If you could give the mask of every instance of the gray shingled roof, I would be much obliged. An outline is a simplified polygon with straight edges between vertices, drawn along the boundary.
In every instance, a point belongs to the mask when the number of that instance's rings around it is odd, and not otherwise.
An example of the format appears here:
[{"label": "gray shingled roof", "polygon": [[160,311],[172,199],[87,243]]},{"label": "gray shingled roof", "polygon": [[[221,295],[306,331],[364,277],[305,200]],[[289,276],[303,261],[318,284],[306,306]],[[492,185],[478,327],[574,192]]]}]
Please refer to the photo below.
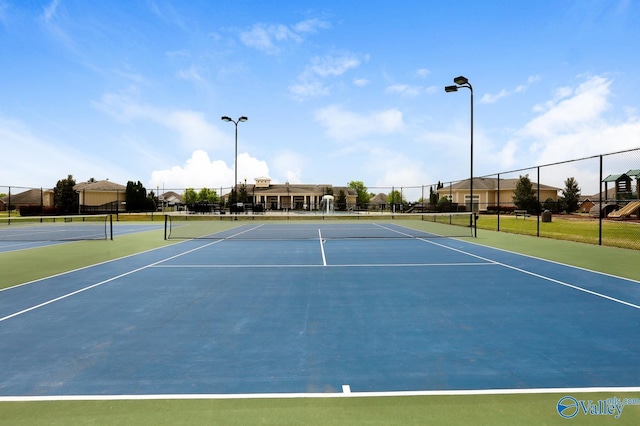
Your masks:
[{"label": "gray shingled roof", "polygon": [[[473,184],[474,190],[498,190],[498,178],[473,178]],[[515,190],[520,178],[514,178],[512,179],[500,179],[500,190]],[[455,183],[451,187],[452,189],[457,190],[469,189],[469,179]],[[554,190],[558,191],[562,189],[544,184],[540,184],[540,189],[545,190]],[[535,182],[531,181],[532,185],[536,188],[538,184]],[[445,191],[449,188],[446,186],[439,191]]]},{"label": "gray shingled roof", "polygon": [[102,180],[95,182],[84,182],[76,184],[73,189],[77,191],[83,190],[90,191],[125,191],[127,187],[107,180]]},{"label": "gray shingled roof", "polygon": [[[42,190],[38,189],[31,189],[15,194],[11,193],[11,204],[20,204],[24,205],[28,204],[39,205],[42,203]],[[3,201],[6,203],[10,202],[8,194],[6,197],[3,197]],[[46,192],[51,190],[43,190]]]}]

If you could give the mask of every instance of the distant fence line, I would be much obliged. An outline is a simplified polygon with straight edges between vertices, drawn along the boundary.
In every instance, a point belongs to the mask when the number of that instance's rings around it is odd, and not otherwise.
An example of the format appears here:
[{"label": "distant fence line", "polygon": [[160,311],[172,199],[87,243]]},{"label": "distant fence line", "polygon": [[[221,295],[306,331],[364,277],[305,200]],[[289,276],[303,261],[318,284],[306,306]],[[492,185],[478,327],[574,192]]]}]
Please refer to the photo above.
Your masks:
[{"label": "distant fence line", "polygon": [[[640,208],[634,209],[634,203],[640,204],[640,147],[620,151],[478,176],[473,178],[473,201],[470,196],[469,178],[453,181],[443,181],[424,185],[399,185],[367,187],[374,199],[368,204],[337,205],[337,209],[387,211],[397,213],[426,213],[438,211],[477,211],[480,215],[479,228],[508,232],[516,232],[543,237],[570,239],[601,245],[610,245],[640,249]],[[53,190],[13,185],[0,185],[0,211],[5,211],[18,204],[25,204],[21,198],[27,198],[26,203],[45,209],[53,204]],[[512,184],[527,174],[534,186],[540,208],[529,212],[518,223],[516,228],[512,223],[521,217],[515,214]],[[575,214],[564,214],[559,196],[564,188],[565,179],[572,177],[576,180],[581,190],[580,204]],[[181,208],[180,202],[162,196],[173,192],[180,198],[187,188],[156,188],[146,190],[160,196],[158,210],[169,211]],[[324,208],[319,202],[295,202],[293,194],[287,202],[262,203],[261,209],[316,210]],[[79,206],[79,213],[123,212],[124,208],[116,202],[99,206]],[[247,208],[256,207],[257,203],[245,184],[244,199],[237,198],[238,202],[248,202]],[[213,188],[219,196],[228,199],[232,186]],[[547,210],[553,214],[552,224],[544,223],[542,213]],[[563,229],[559,222],[565,219],[576,222]],[[386,196],[393,193],[400,195],[392,200]],[[218,204],[212,210],[230,207]],[[192,188],[197,192],[203,188]],[[441,202],[443,198],[450,203]]]}]

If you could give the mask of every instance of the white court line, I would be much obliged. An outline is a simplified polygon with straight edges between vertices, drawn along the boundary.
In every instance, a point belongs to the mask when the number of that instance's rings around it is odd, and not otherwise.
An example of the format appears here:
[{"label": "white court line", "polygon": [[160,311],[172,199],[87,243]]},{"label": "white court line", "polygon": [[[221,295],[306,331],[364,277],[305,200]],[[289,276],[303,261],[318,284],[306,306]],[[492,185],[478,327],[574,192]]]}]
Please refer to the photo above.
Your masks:
[{"label": "white court line", "polygon": [[438,263],[429,263],[383,264],[379,263],[373,264],[335,264],[329,265],[325,262],[323,265],[313,264],[278,264],[252,265],[222,264],[218,265],[212,264],[198,264],[176,265],[153,265],[152,268],[174,268],[178,269],[185,268],[185,269],[192,268],[196,269],[201,268],[205,269],[210,268],[214,269],[217,268],[259,269],[264,268],[311,268],[322,267],[339,268],[343,267],[354,268],[362,267],[371,268],[381,267],[386,268],[421,267],[436,267],[459,266],[500,266],[494,263],[480,262],[460,262]]},{"label": "white court line", "polygon": [[324,248],[324,244],[325,240],[322,237],[321,231],[319,228],[318,231],[319,239],[321,251],[322,256],[323,266],[327,266],[326,258]]},{"label": "white court line", "polygon": [[[638,305],[597,292],[549,277],[506,264],[455,248],[451,247],[423,238],[416,238],[419,240],[444,248],[482,260],[529,275],[548,281],[570,288],[608,300],[628,306],[636,309],[640,309],[640,305]],[[397,230],[379,225],[384,228],[404,235],[410,236],[410,235]]]},{"label": "white court line", "polygon": [[593,393],[633,393],[640,392],[640,387],[598,387],[576,388],[542,388],[520,389],[490,389],[468,390],[445,390],[411,391],[345,392],[344,387],[350,385],[343,385],[342,392],[320,393],[261,393],[239,394],[174,394],[98,395],[59,395],[37,396],[0,396],[0,402],[28,402],[51,401],[105,401],[128,400],[177,400],[228,399],[283,399],[306,398],[346,398],[424,396],[463,396],[486,395],[515,395],[538,394],[566,394]]},{"label": "white court line", "polygon": [[[105,284],[146,269],[154,267],[161,263],[174,259],[224,241],[223,238],[203,245],[195,248],[141,267],[102,281],[77,290],[33,306],[0,318],[0,322],[2,322],[12,318],[29,312],[67,298]],[[259,225],[255,227],[229,237],[230,238],[261,226]]]},{"label": "white court line", "polygon": [[529,275],[548,281],[570,288],[608,300],[628,306],[636,309],[640,309],[640,305],[638,305],[591,290],[572,284],[523,269],[510,265],[499,262],[453,248],[444,245],[429,241],[427,242],[462,253],[484,260],[492,262],[495,264]]}]

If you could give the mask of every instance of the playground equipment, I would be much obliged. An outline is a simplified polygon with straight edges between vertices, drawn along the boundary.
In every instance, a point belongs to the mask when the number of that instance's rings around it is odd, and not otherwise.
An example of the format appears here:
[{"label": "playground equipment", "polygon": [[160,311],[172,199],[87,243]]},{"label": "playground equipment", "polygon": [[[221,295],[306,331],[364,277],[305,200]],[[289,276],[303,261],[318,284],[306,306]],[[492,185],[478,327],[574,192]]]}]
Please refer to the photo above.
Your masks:
[{"label": "playground equipment", "polygon": [[608,218],[625,218],[630,216],[634,214],[637,216],[640,211],[640,201],[634,201],[629,203],[620,209],[612,212],[607,215]]}]

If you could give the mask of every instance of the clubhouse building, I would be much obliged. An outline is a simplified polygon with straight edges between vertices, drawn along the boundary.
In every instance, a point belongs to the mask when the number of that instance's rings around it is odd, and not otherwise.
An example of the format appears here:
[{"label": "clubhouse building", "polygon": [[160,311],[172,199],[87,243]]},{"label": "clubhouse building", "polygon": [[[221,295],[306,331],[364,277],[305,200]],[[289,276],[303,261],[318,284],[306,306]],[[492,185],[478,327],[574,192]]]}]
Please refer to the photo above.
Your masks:
[{"label": "clubhouse building", "polygon": [[[288,183],[280,184],[272,184],[269,177],[257,177],[254,184],[243,183],[238,186],[238,202],[263,210],[287,210],[310,211],[323,209],[331,195],[335,203],[342,193],[345,198],[347,211],[355,209],[357,196],[355,190],[347,187],[335,187],[329,184],[292,184]],[[223,204],[228,205],[229,193],[222,197]]]}]

